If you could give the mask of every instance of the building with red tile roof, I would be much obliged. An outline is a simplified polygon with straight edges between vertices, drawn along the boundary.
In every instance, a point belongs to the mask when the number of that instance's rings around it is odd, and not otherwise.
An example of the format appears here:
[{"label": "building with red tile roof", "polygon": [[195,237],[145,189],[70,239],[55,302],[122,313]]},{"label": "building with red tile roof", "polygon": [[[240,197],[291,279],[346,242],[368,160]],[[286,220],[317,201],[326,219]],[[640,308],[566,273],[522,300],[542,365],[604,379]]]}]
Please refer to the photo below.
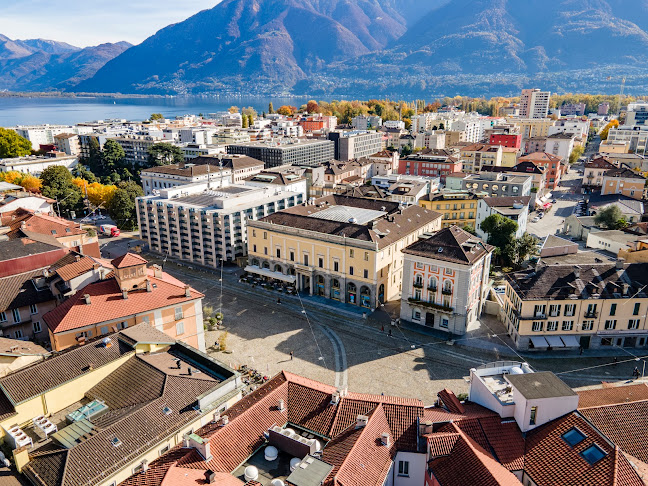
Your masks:
[{"label": "building with red tile roof", "polygon": [[90,236],[86,230],[82,229],[80,224],[48,213],[42,213],[22,208],[0,214],[0,220],[2,228],[9,239],[16,239],[40,235],[48,238],[54,243],[71,250],[97,257],[101,257],[100,253],[97,236]]},{"label": "building with red tile roof", "polygon": [[144,322],[177,339],[205,351],[202,311],[202,300],[204,295],[185,285],[161,271],[159,267],[147,269],[147,261],[138,255],[129,253],[112,261],[112,265],[115,269],[112,277],[91,283],[80,289],[66,301],[42,317],[48,327],[53,350],[61,350],[90,338],[119,330]]},{"label": "building with red tile roof", "polygon": [[554,190],[558,188],[562,175],[567,169],[564,159],[550,153],[544,152],[534,152],[519,158],[517,162],[524,162],[529,161],[540,167],[544,167],[546,170],[546,182],[549,190]]},{"label": "building with red tile roof", "polygon": [[[207,459],[194,449],[180,445],[150,464],[147,473],[133,475],[119,486],[164,486],[166,476],[178,474],[174,468],[196,469],[221,475],[228,474],[241,480],[244,470],[253,463],[258,469],[260,484],[269,484],[272,478],[281,479],[286,485],[299,484],[292,471],[281,466],[289,457],[297,457],[304,464],[295,470],[307,469],[314,475],[321,473],[321,483],[326,486],[382,486],[386,480],[392,480],[399,463],[407,460],[410,475],[419,474],[422,482],[426,456],[418,450],[418,422],[423,414],[423,405],[419,400],[349,392],[284,371],[227,410],[195,433],[210,445]],[[269,443],[279,448],[281,457],[264,468],[263,453]],[[304,441],[314,446],[313,453],[302,456],[287,450]],[[275,430],[280,431],[277,442],[272,438]],[[260,462],[256,460],[258,453],[262,454]]]}]

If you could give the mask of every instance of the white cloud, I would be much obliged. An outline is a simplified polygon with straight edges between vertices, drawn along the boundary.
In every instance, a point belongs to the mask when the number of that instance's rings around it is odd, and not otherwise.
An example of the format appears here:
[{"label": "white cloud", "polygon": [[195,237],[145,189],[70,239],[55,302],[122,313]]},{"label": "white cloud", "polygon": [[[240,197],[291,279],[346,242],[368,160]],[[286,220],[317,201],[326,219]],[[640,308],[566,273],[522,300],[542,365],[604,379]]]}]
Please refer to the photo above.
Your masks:
[{"label": "white cloud", "polygon": [[22,0],[18,2],[0,2],[0,33],[14,39],[42,38],[56,40],[83,47],[108,42],[126,41],[137,44],[167,25],[179,22],[193,15],[201,10],[211,8],[221,0],[130,0]]}]

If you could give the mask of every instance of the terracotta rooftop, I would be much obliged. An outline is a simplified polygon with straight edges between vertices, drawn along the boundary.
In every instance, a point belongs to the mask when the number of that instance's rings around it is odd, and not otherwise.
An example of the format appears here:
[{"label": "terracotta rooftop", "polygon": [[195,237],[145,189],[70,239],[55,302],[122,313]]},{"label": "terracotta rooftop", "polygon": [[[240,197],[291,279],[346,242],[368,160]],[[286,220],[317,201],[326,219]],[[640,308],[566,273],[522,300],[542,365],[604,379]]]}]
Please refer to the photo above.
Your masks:
[{"label": "terracotta rooftop", "polygon": [[648,385],[644,383],[621,386],[615,386],[579,391],[577,392],[579,396],[579,411],[591,407],[598,407],[610,405],[616,405],[635,402],[639,401],[648,400]]},{"label": "terracotta rooftop", "polygon": [[617,167],[612,163],[610,161],[606,156],[600,156],[584,164],[585,169],[591,168],[602,169],[613,169]]},{"label": "terracotta rooftop", "polygon": [[555,162],[562,162],[564,159],[553,154],[545,152],[534,152],[519,158],[519,162],[530,161],[542,163]]},{"label": "terracotta rooftop", "polygon": [[617,178],[632,179],[645,180],[646,178],[639,173],[632,170],[625,166],[611,169],[605,172],[604,177],[607,178]]},{"label": "terracotta rooftop", "polygon": [[73,261],[57,268],[55,271],[64,281],[69,281],[92,270],[95,266],[99,267],[99,265],[93,258],[85,256],[81,257],[79,255],[78,260],[76,255],[70,254]]},{"label": "terracotta rooftop", "polygon": [[8,226],[10,230],[7,234],[10,238],[18,238],[22,237],[21,230],[23,230],[44,235],[50,235],[56,238],[69,236],[86,234],[86,231],[82,229],[78,223],[54,216],[41,213],[37,214],[27,209],[20,208],[14,211],[10,211],[1,215],[2,226]]},{"label": "terracotta rooftop", "polygon": [[422,238],[403,249],[403,253],[439,260],[463,264],[472,264],[494,250],[494,247],[485,243],[479,238],[464,230],[455,225],[440,231],[428,238]]},{"label": "terracotta rooftop", "polygon": [[132,266],[140,265],[149,263],[148,261],[142,257],[134,253],[129,252],[111,261],[111,264],[116,268],[124,268]]},{"label": "terracotta rooftop", "polygon": [[[124,299],[120,287],[115,278],[92,283],[81,289],[62,304],[43,316],[44,320],[52,332],[56,333],[123,318],[144,312],[171,306],[201,298],[204,295],[190,288],[190,297],[186,297],[184,288],[169,282],[163,278],[152,277],[148,276],[152,289],[149,293],[146,289],[140,289],[128,292],[128,298]],[[84,297],[87,293],[90,297],[90,304],[86,303]]]},{"label": "terracotta rooftop", "polygon": [[[195,433],[203,438],[209,440],[212,459],[206,462],[192,450],[178,448],[152,462],[147,473],[134,475],[120,486],[161,486],[163,478],[172,467],[179,466],[228,474],[233,472],[265,443],[264,432],[274,425],[290,423],[295,429],[304,429],[320,436],[325,445],[322,459],[335,468],[325,481],[325,486],[333,486],[333,475],[339,480],[335,484],[349,486],[382,486],[397,451],[417,451],[417,423],[424,410],[420,400],[374,395],[351,393],[341,397],[337,405],[331,403],[335,387],[304,378],[284,371],[228,409],[228,423],[208,424]],[[390,433],[391,447],[379,445],[382,432]],[[358,414],[369,416],[367,426],[356,428]],[[279,399],[286,405],[282,411],[278,408]]]}]

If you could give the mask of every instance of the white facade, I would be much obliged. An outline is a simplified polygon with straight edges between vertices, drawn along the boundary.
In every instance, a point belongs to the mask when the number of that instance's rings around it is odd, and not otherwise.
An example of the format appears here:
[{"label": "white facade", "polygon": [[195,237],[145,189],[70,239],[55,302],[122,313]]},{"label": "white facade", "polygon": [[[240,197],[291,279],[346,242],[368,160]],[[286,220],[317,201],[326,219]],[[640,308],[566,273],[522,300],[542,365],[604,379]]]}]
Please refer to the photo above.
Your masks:
[{"label": "white facade", "polygon": [[288,191],[276,186],[267,186],[262,188],[238,185],[231,185],[211,190],[206,181],[162,190],[159,196],[153,195],[138,198],[136,203],[138,222],[142,239],[147,241],[152,251],[203,265],[215,267],[220,264],[220,260],[233,261],[240,257],[247,255],[247,221],[260,219],[274,212],[300,204],[305,200],[305,193]]},{"label": "white facade", "polygon": [[59,125],[46,125],[28,126],[18,126],[11,128],[21,136],[32,142],[32,149],[38,150],[41,144],[46,145],[55,143],[54,136],[63,133],[78,133],[73,126]]},{"label": "white facade", "polygon": [[390,129],[399,129],[404,130],[405,128],[405,122],[400,120],[389,120],[384,122],[383,123],[383,127]]},{"label": "white facade", "polygon": [[547,117],[549,108],[549,102],[551,94],[550,92],[541,91],[538,89],[524,89],[522,91],[520,105],[520,118],[527,118],[538,119]]},{"label": "white facade", "polygon": [[426,454],[410,452],[398,451],[395,457],[383,486],[424,486],[426,479]]},{"label": "white facade", "polygon": [[38,156],[25,156],[27,157],[9,158],[0,160],[0,171],[6,172],[9,171],[17,171],[38,176],[47,168],[53,166],[62,166],[72,170],[78,163],[79,158],[76,156],[54,157]]},{"label": "white facade", "polygon": [[570,119],[566,120],[560,120],[556,122],[556,124],[548,128],[548,137],[559,133],[564,133],[575,136],[577,140],[582,140],[586,138],[589,132],[589,122],[578,119]]},{"label": "white facade", "polygon": [[478,203],[476,223],[476,232],[478,236],[486,241],[488,238],[488,234],[481,230],[481,223],[488,217],[494,214],[499,214],[504,217],[514,220],[518,223],[518,228],[515,234],[515,238],[520,238],[526,231],[529,209],[527,204],[515,204],[512,208],[506,207],[491,207],[483,199],[479,199]]},{"label": "white facade", "polygon": [[635,153],[646,155],[646,151],[648,144],[648,125],[638,125],[634,126],[621,126],[617,128],[610,128],[608,135],[608,143],[619,142],[629,142],[629,150]]},{"label": "white facade", "polygon": [[142,187],[145,195],[150,195],[157,191],[168,189],[188,184],[210,181],[210,187],[215,188],[227,185],[232,181],[232,171],[227,168],[220,169],[218,166],[212,166],[210,173],[204,173],[191,175],[188,168],[186,174],[168,173],[163,166],[159,172],[146,170],[141,172]]},{"label": "white facade", "polygon": [[422,133],[415,133],[415,148],[444,149],[446,145],[446,138],[445,131],[440,131],[429,131]]},{"label": "white facade", "polygon": [[21,197],[16,197],[12,195],[0,194],[0,213],[9,212],[21,208],[38,213],[53,213],[52,203],[42,196],[32,195]]},{"label": "white facade", "polygon": [[561,136],[553,137],[551,136],[547,138],[544,151],[552,154],[562,158],[565,162],[569,161],[569,158],[574,148],[574,140],[573,136],[567,136]]}]

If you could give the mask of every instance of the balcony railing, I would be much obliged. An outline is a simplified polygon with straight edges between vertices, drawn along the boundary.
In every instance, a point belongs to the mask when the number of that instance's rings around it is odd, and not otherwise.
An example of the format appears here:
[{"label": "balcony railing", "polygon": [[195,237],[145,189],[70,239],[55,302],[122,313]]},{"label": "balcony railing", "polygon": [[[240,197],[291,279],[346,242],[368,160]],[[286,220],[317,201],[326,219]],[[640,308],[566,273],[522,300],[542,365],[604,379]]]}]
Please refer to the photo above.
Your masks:
[{"label": "balcony railing", "polygon": [[438,288],[437,286],[428,286],[427,289],[432,292],[436,292]]},{"label": "balcony railing", "polygon": [[445,295],[452,295],[452,289],[448,289],[444,288],[442,291],[442,294]]},{"label": "balcony railing", "polygon": [[419,306],[429,308],[437,310],[444,312],[451,313],[453,312],[453,308],[438,304],[421,300],[411,297],[408,300],[410,303]]},{"label": "balcony railing", "polygon": [[421,282],[414,282],[413,285],[414,288],[417,288],[422,289],[423,287],[423,283]]}]

